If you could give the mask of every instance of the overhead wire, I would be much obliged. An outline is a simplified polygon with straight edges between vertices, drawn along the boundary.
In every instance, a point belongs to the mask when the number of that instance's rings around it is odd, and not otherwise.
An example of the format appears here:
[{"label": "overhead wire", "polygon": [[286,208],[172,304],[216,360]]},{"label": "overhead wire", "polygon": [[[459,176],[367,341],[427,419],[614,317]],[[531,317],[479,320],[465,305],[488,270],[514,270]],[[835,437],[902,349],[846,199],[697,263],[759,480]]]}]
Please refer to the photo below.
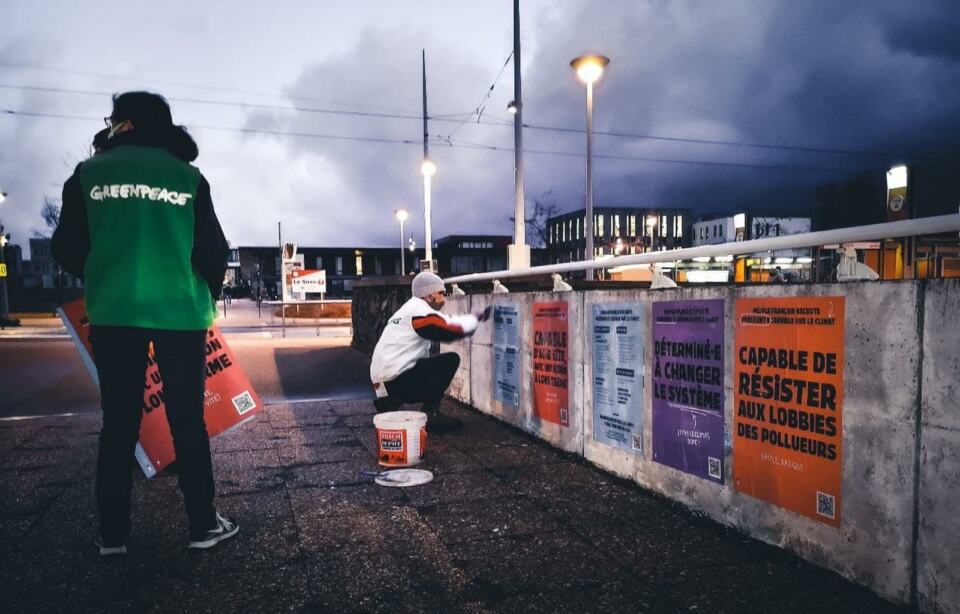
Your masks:
[{"label": "overhead wire", "polygon": [[[785,171],[792,171],[822,173],[846,173],[856,169],[767,164],[759,163],[746,163],[648,157],[644,156],[632,156],[612,154],[593,153],[592,158],[603,159],[657,163],[725,167],[746,168]],[[514,148],[460,141],[451,142],[439,141],[438,144],[458,148],[507,152],[513,153]],[[574,157],[585,157],[585,153],[524,148],[524,153]]]},{"label": "overhead wire", "polygon": [[[660,158],[597,153],[592,157],[602,159],[670,164],[769,170],[826,173],[845,173],[855,169],[828,168],[782,165]],[[187,127],[192,129],[276,136],[391,144],[418,145],[423,143],[418,139],[395,139],[380,137],[360,137],[356,136],[249,128],[243,128],[187,123]],[[25,117],[101,121],[99,117],[54,113],[21,111],[12,109],[0,109],[0,114],[9,117]],[[481,150],[513,153],[513,148],[462,141],[450,141],[435,139],[435,143],[458,149]],[[569,157],[585,157],[584,152],[561,151],[538,149],[524,149],[525,153]]]},{"label": "overhead wire", "polygon": [[453,137],[455,133],[467,123],[474,114],[477,116],[477,122],[479,124],[486,104],[493,92],[497,83],[505,71],[513,55],[513,51],[511,50],[500,70],[480,101],[472,112],[466,117],[450,132],[444,138],[448,141]]},{"label": "overhead wire", "polygon": [[305,96],[299,96],[295,94],[282,94],[235,88],[229,88],[192,82],[185,82],[137,77],[95,72],[62,69],[3,61],[0,61],[0,66],[35,71],[127,81],[148,84],[155,84],[197,89],[233,94],[239,94],[291,100],[298,100],[316,103],[355,108],[364,108],[386,112],[392,112],[379,107],[358,104],[354,102],[345,102]]},{"label": "overhead wire", "polygon": [[[796,152],[871,157],[906,157],[914,160],[935,161],[939,159],[902,152],[861,150],[839,148],[815,147],[804,146],[667,136],[654,134],[593,130],[594,136],[640,139],[664,142],[790,151]],[[422,121],[422,116],[417,114],[376,112],[286,105],[276,105],[239,101],[214,100],[190,97],[167,97],[171,101],[193,104],[216,105],[244,109],[274,110],[373,118],[413,120]],[[0,83],[0,89],[36,91],[48,93],[65,93],[81,95],[112,96],[111,92],[67,88]],[[459,124],[445,137],[450,138],[479,110],[479,105],[474,111],[427,116],[430,121]],[[573,134],[585,134],[586,129],[524,123],[522,127],[533,130]],[[478,117],[477,124],[490,126],[511,127],[513,122],[482,120]],[[465,114],[466,119],[454,119]]]}]

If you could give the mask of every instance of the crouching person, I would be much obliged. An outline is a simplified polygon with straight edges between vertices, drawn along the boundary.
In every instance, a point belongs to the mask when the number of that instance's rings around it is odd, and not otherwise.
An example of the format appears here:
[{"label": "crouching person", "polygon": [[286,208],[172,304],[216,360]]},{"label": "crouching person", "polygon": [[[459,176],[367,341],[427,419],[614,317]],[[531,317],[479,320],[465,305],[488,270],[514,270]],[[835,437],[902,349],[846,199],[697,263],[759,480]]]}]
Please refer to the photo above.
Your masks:
[{"label": "crouching person", "polygon": [[490,310],[474,315],[450,316],[439,312],[445,301],[444,281],[432,272],[420,272],[412,281],[412,297],[390,317],[373,353],[370,374],[377,397],[374,402],[377,412],[391,411],[399,408],[405,403],[422,403],[422,409],[428,416],[428,429],[436,432],[458,428],[460,421],[439,413],[440,402],[459,365],[459,356],[452,352],[429,355],[434,342],[450,342],[474,334],[479,323],[488,319]]}]

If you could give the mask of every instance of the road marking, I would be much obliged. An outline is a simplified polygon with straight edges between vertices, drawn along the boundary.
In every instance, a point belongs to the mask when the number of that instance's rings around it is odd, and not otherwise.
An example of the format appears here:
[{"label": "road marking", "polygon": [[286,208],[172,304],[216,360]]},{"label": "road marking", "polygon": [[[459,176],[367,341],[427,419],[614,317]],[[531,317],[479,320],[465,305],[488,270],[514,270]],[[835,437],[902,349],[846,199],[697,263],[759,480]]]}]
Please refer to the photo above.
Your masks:
[{"label": "road marking", "polygon": [[[361,401],[369,398],[362,396],[355,396],[351,397],[321,397],[286,399],[280,398],[264,399],[264,406],[272,406],[307,403],[326,402]],[[88,412],[72,412],[53,414],[32,415],[18,416],[0,417],[0,422],[11,422],[47,418],[76,417],[100,413],[98,411],[92,411]]]},{"label": "road marking", "polygon": [[51,414],[27,416],[20,416],[0,417],[0,422],[15,421],[20,421],[44,418],[75,417],[97,413],[96,412],[69,412],[67,413]]},{"label": "road marking", "polygon": [[350,397],[318,397],[306,398],[286,399],[280,398],[264,399],[264,404],[267,406],[322,402],[355,401],[367,399],[373,400],[372,396],[368,397],[364,396],[352,396]]}]

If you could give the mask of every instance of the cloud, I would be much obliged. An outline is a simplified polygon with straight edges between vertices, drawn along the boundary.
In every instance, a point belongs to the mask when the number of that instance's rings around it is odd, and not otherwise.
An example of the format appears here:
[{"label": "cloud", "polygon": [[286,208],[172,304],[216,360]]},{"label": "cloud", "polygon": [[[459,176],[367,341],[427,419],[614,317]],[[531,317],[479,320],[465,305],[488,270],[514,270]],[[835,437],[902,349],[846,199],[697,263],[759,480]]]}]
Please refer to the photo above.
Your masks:
[{"label": "cloud", "polygon": [[[767,2],[741,0],[721,3],[684,2],[612,3],[599,10],[590,2],[564,3],[564,10],[540,25],[554,29],[556,36],[538,35],[543,44],[533,52],[524,87],[528,123],[583,127],[583,88],[574,81],[567,62],[579,52],[600,52],[612,58],[607,72],[596,88],[596,129],[675,137],[827,148],[894,152],[889,156],[862,156],[598,137],[594,150],[604,154],[769,166],[792,166],[836,169],[830,173],[763,168],[725,167],[597,160],[597,205],[608,199],[642,205],[678,204],[716,211],[743,204],[771,206],[769,195],[781,185],[780,207],[789,208],[812,204],[815,186],[868,169],[877,174],[895,160],[956,147],[960,91],[942,85],[959,82],[960,63],[948,60],[950,45],[940,45],[936,59],[891,44],[889,33],[907,24],[930,23],[932,17],[953,12],[948,3],[942,3],[925,18],[903,20],[909,9],[889,10],[903,3]],[[531,141],[542,148],[583,148],[583,138],[537,133]],[[685,193],[687,202],[671,202]],[[583,198],[572,190],[570,199]]]},{"label": "cloud", "polygon": [[[374,28],[365,30],[352,49],[307,68],[285,91],[294,99],[327,100],[326,109],[343,100],[359,101],[347,111],[410,115],[413,119],[338,116],[304,111],[252,114],[247,127],[368,139],[405,140],[410,144],[363,142],[333,139],[280,137],[289,154],[286,163],[300,164],[307,175],[325,177],[336,189],[322,188],[312,194],[309,207],[316,213],[315,228],[304,227],[297,230],[324,244],[393,245],[398,239],[393,210],[403,207],[412,213],[406,228],[423,244],[423,187],[419,169],[422,156],[421,87],[421,46],[427,49],[428,96],[431,115],[446,115],[475,106],[495,74],[475,61],[456,43],[421,32],[407,32]],[[449,234],[480,232],[510,233],[513,202],[512,155],[455,149],[433,142],[429,154],[439,168],[433,184],[433,239]],[[443,136],[457,128],[457,123],[431,122],[430,135]],[[470,135],[472,129],[468,126],[456,133]],[[480,139],[485,142],[490,135],[481,133]]]},{"label": "cloud", "polygon": [[[585,92],[568,65],[573,56],[590,51],[608,54],[612,63],[596,90],[595,129],[669,138],[595,137],[596,205],[675,206],[716,212],[747,207],[800,211],[814,204],[816,186],[867,172],[879,177],[890,163],[927,157],[957,157],[960,128],[960,37],[960,16],[951,0],[905,3],[900,0],[848,3],[829,0],[607,1],[567,0],[523,3],[523,120],[530,125],[583,129]],[[209,179],[225,230],[234,244],[274,244],[276,220],[283,221],[284,235],[305,244],[391,246],[398,240],[393,210],[402,206],[412,212],[407,229],[423,244],[420,97],[420,51],[426,48],[432,134],[434,141],[429,150],[439,169],[434,184],[434,235],[513,232],[513,132],[509,126],[479,124],[469,114],[483,98],[509,53],[509,12],[470,5],[470,23],[457,22],[446,9],[413,15],[385,3],[345,14],[313,6],[339,21],[309,45],[311,60],[287,41],[255,55],[247,50],[263,42],[243,11],[230,16],[233,27],[253,32],[248,40],[202,37],[210,47],[179,45],[173,56],[153,51],[135,35],[101,41],[45,38],[54,28],[14,31],[0,47],[3,61],[56,66],[68,51],[77,53],[65,66],[108,74],[140,74],[223,87],[221,92],[165,87],[192,98],[245,97],[225,89],[268,90],[290,74],[283,91],[296,106],[413,116],[405,119],[295,111],[237,109],[173,102],[175,118],[192,125],[202,152],[198,164]],[[100,122],[0,117],[0,186],[12,195],[3,208],[4,221],[21,242],[38,225],[42,194],[57,194]],[[526,202],[545,197],[565,211],[584,206],[584,133],[524,129]],[[110,102],[105,98],[33,94],[0,91],[3,107],[99,117]],[[22,71],[0,65],[0,80],[108,90],[133,88],[134,82]],[[504,107],[514,95],[510,65],[484,103],[483,122],[509,123]],[[22,15],[19,20],[93,19],[109,30],[114,10],[72,12],[65,7],[54,16]],[[366,141],[209,130],[202,125],[358,138]],[[856,155],[750,146],[758,144],[881,152],[877,155]],[[212,37],[225,30],[209,29],[220,13],[199,14],[195,26]],[[215,75],[198,50],[236,63]],[[184,25],[185,5],[161,10],[165,23]],[[268,34],[287,30],[281,13],[264,25]],[[739,146],[686,142],[681,139],[731,141]],[[263,65],[277,67],[265,82]]]}]

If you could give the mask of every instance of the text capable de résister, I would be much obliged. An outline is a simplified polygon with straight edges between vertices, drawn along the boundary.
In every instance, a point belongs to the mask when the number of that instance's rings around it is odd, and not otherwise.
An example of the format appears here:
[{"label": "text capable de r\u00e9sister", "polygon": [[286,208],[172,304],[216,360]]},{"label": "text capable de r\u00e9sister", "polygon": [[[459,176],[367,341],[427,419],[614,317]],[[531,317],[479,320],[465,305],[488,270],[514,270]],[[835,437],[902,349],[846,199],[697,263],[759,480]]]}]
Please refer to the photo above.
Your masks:
[{"label": "text capable de r\u00e9sister", "polygon": [[828,408],[836,411],[837,389],[832,383],[806,380],[792,377],[784,377],[779,374],[769,375],[761,375],[759,371],[762,366],[786,370],[833,374],[837,374],[837,357],[835,353],[809,352],[805,350],[792,350],[744,346],[739,349],[738,358],[741,364],[755,367],[753,373],[738,373],[738,393],[756,398],[769,399],[785,403],[793,403],[815,408]]}]

